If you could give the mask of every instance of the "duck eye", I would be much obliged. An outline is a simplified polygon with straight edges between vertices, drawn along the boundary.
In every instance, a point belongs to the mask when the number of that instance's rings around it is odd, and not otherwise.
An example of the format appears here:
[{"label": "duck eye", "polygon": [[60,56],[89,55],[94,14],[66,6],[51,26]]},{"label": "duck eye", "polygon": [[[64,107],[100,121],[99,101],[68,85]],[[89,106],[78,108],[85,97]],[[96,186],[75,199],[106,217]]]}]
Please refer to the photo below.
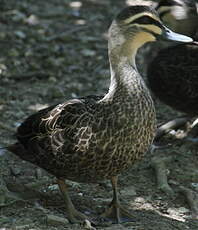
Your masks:
[{"label": "duck eye", "polygon": [[154,25],[160,28],[164,28],[163,27],[160,22],[151,17],[147,16],[144,16],[140,17],[130,22],[130,24],[139,24],[140,26],[143,25]]}]

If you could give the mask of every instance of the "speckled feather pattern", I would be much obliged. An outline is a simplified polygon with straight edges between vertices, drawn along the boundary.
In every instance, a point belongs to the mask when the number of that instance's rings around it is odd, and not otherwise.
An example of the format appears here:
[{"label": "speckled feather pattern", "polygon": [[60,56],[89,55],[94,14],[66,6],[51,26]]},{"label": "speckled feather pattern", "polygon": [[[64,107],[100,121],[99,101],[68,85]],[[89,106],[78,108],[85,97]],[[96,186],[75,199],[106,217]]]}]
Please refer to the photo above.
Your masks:
[{"label": "speckled feather pattern", "polygon": [[[25,151],[19,151],[20,157],[37,165],[45,169],[55,176],[83,182],[96,182],[102,179],[106,179],[119,174],[137,160],[142,158],[143,155],[147,150],[153,139],[155,130],[155,113],[152,100],[149,94],[145,90],[145,86],[141,85],[138,78],[134,78],[134,85],[140,85],[139,92],[137,86],[127,97],[127,92],[120,92],[119,97],[112,101],[100,101],[102,97],[90,96],[83,98],[70,100],[62,104],[42,110],[28,118],[18,129],[17,136],[20,142],[25,147]],[[123,93],[124,97],[120,96]]]},{"label": "speckled feather pattern", "polygon": [[[133,30],[131,25],[127,25],[128,30],[126,30],[126,23],[122,21],[135,14],[143,11],[153,12],[150,8],[141,6],[127,8],[123,10],[112,24],[109,31],[109,56],[111,68],[111,82],[109,91],[104,97],[96,96],[90,96],[82,98],[69,100],[63,103],[40,111],[26,119],[17,130],[17,137],[19,142],[9,148],[10,150],[23,159],[33,163],[46,170],[58,178],[71,180],[81,182],[97,182],[104,179],[109,179],[120,174],[125,169],[129,167],[133,164],[145,154],[153,140],[156,128],[155,109],[150,94],[141,77],[134,66],[134,62],[136,51],[129,49],[124,45],[127,38],[132,44],[135,31],[131,32]],[[124,32],[120,27],[125,27]],[[133,28],[138,32],[136,27]]]}]

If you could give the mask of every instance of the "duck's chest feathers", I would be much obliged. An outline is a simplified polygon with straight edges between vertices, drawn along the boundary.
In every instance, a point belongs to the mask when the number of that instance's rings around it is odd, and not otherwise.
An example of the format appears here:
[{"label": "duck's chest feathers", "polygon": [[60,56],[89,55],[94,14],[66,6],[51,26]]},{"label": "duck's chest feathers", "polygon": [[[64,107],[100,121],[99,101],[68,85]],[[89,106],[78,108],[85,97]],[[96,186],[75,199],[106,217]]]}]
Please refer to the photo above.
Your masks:
[{"label": "duck's chest feathers", "polygon": [[[89,121],[85,127],[81,126],[76,134],[78,141],[76,148],[81,151],[90,152],[100,149],[101,152],[108,154],[112,154],[112,150],[116,154],[117,149],[122,152],[127,151],[131,151],[133,148],[137,150],[137,152],[143,152],[153,138],[155,126],[155,113],[152,100],[151,100],[150,96],[139,93],[139,98],[132,96],[134,95],[126,96],[123,100],[119,99],[119,102],[113,101],[103,103],[99,104],[95,110],[94,116]],[[137,95],[137,92],[132,92],[136,95]]]},{"label": "duck's chest feathers", "polygon": [[[78,165],[81,169],[80,172],[82,173],[82,165],[85,170],[83,174],[86,178],[85,173],[91,181],[91,175],[93,174],[95,180],[97,176],[107,178],[116,175],[140,158],[147,150],[153,139],[155,131],[155,115],[154,108],[148,103],[150,103],[146,98],[142,105],[131,106],[132,102],[126,100],[122,102],[124,104],[115,103],[111,105],[102,105],[98,107],[89,126],[79,129],[78,136],[78,142],[75,147],[76,153],[71,157],[73,161],[78,160]],[[87,172],[93,172],[88,174]]]}]

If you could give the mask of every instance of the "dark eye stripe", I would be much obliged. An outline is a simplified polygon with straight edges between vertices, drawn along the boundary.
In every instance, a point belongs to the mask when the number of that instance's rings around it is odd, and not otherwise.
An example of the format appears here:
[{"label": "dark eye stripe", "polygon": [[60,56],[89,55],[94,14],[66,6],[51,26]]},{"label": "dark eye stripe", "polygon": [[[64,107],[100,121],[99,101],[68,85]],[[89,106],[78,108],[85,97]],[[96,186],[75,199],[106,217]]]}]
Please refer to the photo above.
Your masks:
[{"label": "dark eye stripe", "polygon": [[152,18],[148,16],[143,16],[141,17],[136,19],[129,23],[132,24],[136,23],[139,24],[150,24],[155,25],[161,28],[163,27],[160,22],[159,22]]},{"label": "dark eye stripe", "polygon": [[164,1],[160,1],[160,2],[156,8],[157,9],[158,9],[163,6],[171,6],[169,7],[174,6],[182,6],[182,4],[176,1],[170,0],[162,0]]}]

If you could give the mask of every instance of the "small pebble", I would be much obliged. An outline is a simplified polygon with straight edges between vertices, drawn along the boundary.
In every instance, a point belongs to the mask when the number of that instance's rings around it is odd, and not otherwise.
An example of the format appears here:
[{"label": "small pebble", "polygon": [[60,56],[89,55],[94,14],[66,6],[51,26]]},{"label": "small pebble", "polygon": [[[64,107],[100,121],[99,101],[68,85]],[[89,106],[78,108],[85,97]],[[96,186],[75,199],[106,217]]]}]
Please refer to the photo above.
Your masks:
[{"label": "small pebble", "polygon": [[55,226],[68,224],[69,223],[67,219],[65,218],[60,217],[58,216],[52,215],[48,215],[47,214],[46,219],[47,224]]},{"label": "small pebble", "polygon": [[48,186],[48,189],[52,191],[57,190],[58,190],[58,186],[59,185],[56,184]]},{"label": "small pebble", "polygon": [[191,186],[197,190],[198,190],[198,183],[191,183]]},{"label": "small pebble", "polygon": [[172,185],[179,185],[179,183],[177,181],[173,180],[169,180],[168,183]]},{"label": "small pebble", "polygon": [[26,34],[22,31],[15,31],[14,33],[18,38],[25,39],[26,38]]},{"label": "small pebble", "polygon": [[85,49],[84,48],[81,52],[82,55],[87,57],[91,57],[96,55],[96,52],[93,50]]},{"label": "small pebble", "polygon": [[83,226],[84,224],[84,229],[96,230],[96,228],[92,227],[90,221],[89,220],[85,220]]},{"label": "small pebble", "polygon": [[145,199],[142,197],[137,197],[136,199],[135,197],[135,202],[140,203],[145,203]]},{"label": "small pebble", "polygon": [[39,20],[37,16],[35,15],[30,15],[25,21],[30,25],[35,25],[39,24]]}]

